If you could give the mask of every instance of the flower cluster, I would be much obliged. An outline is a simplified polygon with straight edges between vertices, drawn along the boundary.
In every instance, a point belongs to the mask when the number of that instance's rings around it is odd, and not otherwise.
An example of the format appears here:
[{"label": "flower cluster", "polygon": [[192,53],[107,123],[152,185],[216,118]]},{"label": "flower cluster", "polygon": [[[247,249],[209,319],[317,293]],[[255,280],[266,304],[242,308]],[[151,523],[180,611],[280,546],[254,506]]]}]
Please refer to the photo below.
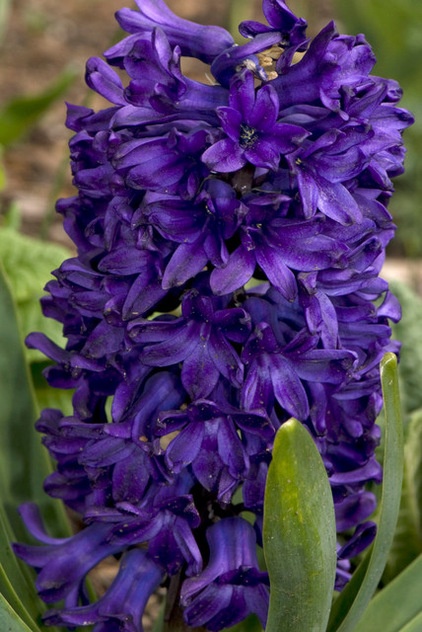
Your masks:
[{"label": "flower cluster", "polygon": [[[122,9],[116,19],[129,35],[105,53],[105,61],[94,57],[87,62],[87,84],[112,104],[99,112],[80,106],[69,106],[67,124],[75,133],[69,145],[77,195],[58,202],[66,230],[78,248],[77,256],[64,262],[47,287],[49,294],[43,301],[44,314],[61,322],[68,345],[63,350],[38,333],[31,334],[27,342],[54,360],[45,377],[53,387],[74,389],[72,417],[52,409],[44,410],[37,425],[58,468],[46,479],[45,490],[81,515],[86,528],[66,541],[48,537],[34,506],[21,508],[26,525],[44,546],[16,545],[17,554],[38,571],[37,590],[48,604],[64,599],[63,608],[48,610],[46,623],[65,626],[94,625],[94,632],[140,632],[142,612],[150,594],[162,583],[178,596],[187,625],[217,631],[241,621],[253,611],[265,625],[269,591],[268,576],[258,565],[257,546],[262,545],[262,520],[265,483],[275,431],[293,415],[311,432],[324,461],[334,497],[339,544],[336,588],[341,588],[350,578],[350,560],[373,540],[375,499],[365,485],[382,477],[374,452],[380,437],[375,421],[381,406],[378,364],[385,351],[398,351],[387,321],[400,319],[400,308],[379,274],[387,245],[396,228],[386,207],[393,189],[390,178],[403,172],[402,130],[412,123],[410,114],[397,106],[401,91],[395,82],[370,75],[375,59],[364,37],[339,35],[331,22],[309,43],[304,20],[296,17],[281,0],[262,0],[267,24],[248,21],[239,26],[248,43],[238,46],[223,28],[199,25],[173,15],[162,0],[137,0],[138,10]],[[120,560],[119,571],[109,590],[96,602],[90,602],[83,583],[88,572],[110,554]],[[197,81],[183,75],[180,60],[189,55],[209,65],[211,80]]]}]

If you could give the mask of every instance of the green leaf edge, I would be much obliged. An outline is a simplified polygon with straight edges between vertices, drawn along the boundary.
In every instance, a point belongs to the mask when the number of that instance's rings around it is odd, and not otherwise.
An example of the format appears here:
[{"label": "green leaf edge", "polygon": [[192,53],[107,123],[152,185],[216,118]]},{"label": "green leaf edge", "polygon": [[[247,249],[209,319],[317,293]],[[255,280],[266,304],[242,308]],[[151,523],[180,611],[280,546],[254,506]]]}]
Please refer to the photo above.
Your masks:
[{"label": "green leaf edge", "polygon": [[358,623],[354,632],[371,632],[378,628],[385,632],[401,632],[409,623],[422,614],[421,588],[422,584],[422,555],[420,555],[401,573],[376,595],[371,601],[363,616]]},{"label": "green leaf edge", "polygon": [[3,595],[0,592],[0,625],[3,632],[39,632],[38,626],[36,627],[29,628],[10,605]]},{"label": "green leaf edge", "polygon": [[390,352],[385,354],[381,362],[381,378],[385,412],[384,461],[383,465],[384,471],[377,533],[373,544],[356,570],[347,586],[334,602],[328,626],[326,632],[353,632],[377,587],[386,564],[393,539],[399,512],[403,474],[404,459],[403,430],[398,382],[397,360],[396,355]]}]

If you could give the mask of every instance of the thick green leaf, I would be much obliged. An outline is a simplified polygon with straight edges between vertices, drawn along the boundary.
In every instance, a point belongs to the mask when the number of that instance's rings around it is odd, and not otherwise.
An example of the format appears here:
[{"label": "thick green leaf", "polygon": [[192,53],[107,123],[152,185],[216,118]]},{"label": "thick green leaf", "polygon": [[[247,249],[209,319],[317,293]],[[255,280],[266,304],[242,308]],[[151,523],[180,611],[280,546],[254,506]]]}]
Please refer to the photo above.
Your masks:
[{"label": "thick green leaf", "polygon": [[404,474],[399,517],[392,545],[390,549],[388,562],[383,577],[383,584],[388,583],[401,572],[416,558],[422,553],[422,409],[412,415],[406,429]]},{"label": "thick green leaf", "polygon": [[422,613],[420,613],[405,626],[401,628],[400,632],[420,632],[422,629]]},{"label": "thick green leaf", "polygon": [[4,597],[0,593],[0,629],[4,632],[39,632],[39,627],[33,627],[29,628],[16,613],[8,603]]},{"label": "thick green leaf", "polygon": [[377,535],[371,548],[358,567],[349,583],[343,591],[334,602],[328,627],[328,632],[352,632],[365,610],[378,585],[384,569],[392,542],[398,517],[403,473],[403,432],[401,416],[397,369],[397,360],[395,355],[387,352],[381,363],[381,377],[383,390],[385,417],[384,454],[384,469]]},{"label": "thick green leaf", "polygon": [[264,517],[264,552],[269,574],[271,591],[269,612],[266,632],[325,632],[332,598],[336,568],[336,534],[333,501],[327,474],[320,455],[309,433],[299,421],[292,419],[281,426],[276,436],[271,464],[269,469],[265,494]]},{"label": "thick green leaf", "polygon": [[55,82],[40,94],[29,96],[18,97],[13,99],[4,105],[0,110],[0,144],[7,146],[20,138],[49,108],[54,102],[61,98],[72,82],[75,77],[75,72],[67,70],[63,72]]},{"label": "thick green leaf", "polygon": [[422,614],[422,601],[421,597],[422,579],[422,554],[387,586],[376,595],[371,601],[362,618],[357,625],[353,632],[373,632],[378,629],[384,632],[401,632],[405,626],[416,617]]}]

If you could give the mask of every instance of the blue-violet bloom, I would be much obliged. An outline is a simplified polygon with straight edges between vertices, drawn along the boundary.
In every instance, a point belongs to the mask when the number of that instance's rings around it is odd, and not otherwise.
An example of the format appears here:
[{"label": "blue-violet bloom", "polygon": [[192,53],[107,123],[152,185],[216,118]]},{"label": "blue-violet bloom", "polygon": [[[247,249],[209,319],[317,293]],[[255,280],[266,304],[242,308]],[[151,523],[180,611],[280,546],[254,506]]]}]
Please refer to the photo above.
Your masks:
[{"label": "blue-violet bloom", "polygon": [[[31,333],[26,342],[53,360],[44,375],[52,387],[73,389],[73,414],[66,417],[59,409],[44,409],[36,426],[57,466],[45,482],[45,491],[79,514],[83,529],[68,539],[47,536],[35,507],[24,504],[21,514],[30,532],[42,545],[15,544],[16,554],[37,570],[37,592],[51,607],[44,622],[62,626],[92,625],[94,632],[142,632],[142,615],[150,594],[160,585],[168,588],[186,624],[217,632],[255,613],[265,626],[270,588],[267,573],[258,566],[257,547],[261,547],[265,483],[276,430],[293,415],[307,427],[321,455],[332,490],[338,535],[336,589],[340,590],[351,577],[351,562],[373,540],[376,528],[371,519],[377,500],[367,485],[383,478],[375,453],[381,435],[376,422],[382,403],[378,365],[385,351],[399,352],[399,343],[392,341],[390,323],[400,319],[400,307],[379,273],[395,227],[387,206],[393,191],[391,178],[403,172],[402,132],[413,122],[410,114],[398,106],[401,92],[397,83],[371,74],[376,58],[363,36],[339,35],[331,22],[310,42],[306,35],[306,21],[294,15],[283,0],[262,0],[265,23],[243,21],[239,30],[249,41],[239,46],[222,27],[199,25],[174,15],[161,0],[136,0],[137,10],[121,9],[116,18],[128,36],[105,52],[105,61],[94,57],[87,62],[86,83],[111,104],[96,112],[84,106],[68,105],[67,126],[75,133],[69,144],[76,195],[58,201],[57,209],[78,252],[56,270],[41,304],[45,315],[63,323],[64,350],[40,333]],[[85,586],[86,575],[106,558],[115,558],[117,573],[106,593],[93,602]],[[211,69],[203,81],[183,75],[182,56],[198,58]]]}]

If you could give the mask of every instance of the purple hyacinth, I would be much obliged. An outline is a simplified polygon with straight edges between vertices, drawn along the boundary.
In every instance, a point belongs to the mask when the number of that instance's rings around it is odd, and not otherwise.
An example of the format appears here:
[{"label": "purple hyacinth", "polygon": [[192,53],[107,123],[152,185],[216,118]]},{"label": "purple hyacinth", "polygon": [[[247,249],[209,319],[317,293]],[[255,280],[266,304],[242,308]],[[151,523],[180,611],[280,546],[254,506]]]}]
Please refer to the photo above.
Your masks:
[{"label": "purple hyacinth", "polygon": [[[73,415],[66,417],[59,410],[45,409],[36,425],[57,465],[45,483],[46,492],[80,514],[85,529],[63,541],[46,535],[36,509],[25,504],[21,512],[28,529],[43,545],[15,545],[16,553],[38,571],[37,588],[45,602],[65,601],[45,614],[46,623],[65,626],[93,625],[94,632],[115,631],[142,632],[142,613],[149,596],[161,583],[177,596],[187,625],[219,631],[255,613],[265,626],[269,589],[267,573],[258,566],[256,547],[261,546],[264,490],[275,432],[291,416],[297,417],[311,433],[324,461],[333,493],[338,535],[337,590],[350,579],[350,561],[371,543],[376,529],[370,518],[377,502],[366,484],[380,481],[383,474],[374,454],[381,434],[375,421],[382,405],[378,365],[385,351],[399,351],[388,322],[400,319],[400,307],[379,275],[387,246],[396,230],[387,206],[393,190],[391,179],[403,171],[402,131],[412,123],[412,115],[397,106],[401,91],[395,82],[371,75],[375,57],[364,38],[339,35],[331,22],[309,43],[305,21],[293,15],[283,0],[262,0],[267,24],[243,22],[239,30],[250,40],[239,47],[223,28],[198,25],[173,15],[162,0],[137,0],[138,10],[121,9],[116,18],[128,36],[105,53],[106,61],[94,58],[87,63],[87,85],[110,101],[110,107],[96,112],[83,106],[69,106],[67,124],[75,133],[69,144],[76,195],[57,202],[67,232],[77,247],[77,256],[64,262],[54,275],[42,304],[45,315],[62,322],[66,349],[33,332],[26,341],[53,360],[45,375],[52,387],[73,389]],[[108,591],[92,603],[84,586],[87,573],[109,555],[119,560],[119,570]],[[181,72],[180,56],[192,56],[210,65],[213,82],[192,80]]]}]

